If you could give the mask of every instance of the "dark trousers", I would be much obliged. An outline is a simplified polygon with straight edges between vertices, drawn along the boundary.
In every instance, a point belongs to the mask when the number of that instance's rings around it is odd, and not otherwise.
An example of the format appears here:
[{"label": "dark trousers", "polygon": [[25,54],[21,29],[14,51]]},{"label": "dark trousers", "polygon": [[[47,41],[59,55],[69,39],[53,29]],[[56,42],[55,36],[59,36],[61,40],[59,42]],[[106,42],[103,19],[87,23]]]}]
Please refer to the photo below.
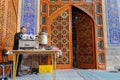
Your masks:
[{"label": "dark trousers", "polygon": [[16,75],[18,75],[19,69],[22,61],[23,55],[20,54],[18,59],[18,63],[16,73]]}]

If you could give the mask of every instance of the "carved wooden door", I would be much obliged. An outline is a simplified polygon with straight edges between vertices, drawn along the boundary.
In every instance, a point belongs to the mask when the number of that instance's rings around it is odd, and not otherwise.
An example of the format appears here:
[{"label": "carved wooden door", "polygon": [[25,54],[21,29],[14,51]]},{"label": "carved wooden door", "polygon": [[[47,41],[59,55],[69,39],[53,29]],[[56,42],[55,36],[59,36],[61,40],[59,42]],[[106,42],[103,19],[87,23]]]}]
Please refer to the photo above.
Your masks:
[{"label": "carved wooden door", "polygon": [[94,29],[93,20],[85,13],[81,11],[77,12],[76,13],[76,30],[77,44],[77,58],[76,56],[77,60],[77,67],[80,68],[84,68],[88,69],[88,68],[90,69],[95,68],[95,48],[94,43],[95,45],[94,36]]}]

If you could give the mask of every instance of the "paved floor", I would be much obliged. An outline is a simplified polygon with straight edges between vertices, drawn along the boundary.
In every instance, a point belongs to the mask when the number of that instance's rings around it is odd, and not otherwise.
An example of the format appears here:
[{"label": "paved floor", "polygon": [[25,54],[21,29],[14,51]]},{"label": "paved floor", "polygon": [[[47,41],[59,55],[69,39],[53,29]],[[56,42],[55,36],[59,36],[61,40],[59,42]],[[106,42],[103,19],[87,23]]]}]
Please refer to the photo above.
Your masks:
[{"label": "paved floor", "polygon": [[[56,73],[56,80],[120,80],[120,72],[110,72],[106,71],[94,70],[90,70],[76,69],[67,69],[65,70],[57,70]],[[35,75],[37,74],[32,74],[30,75],[31,74],[24,75],[21,77],[17,77],[16,80],[53,80],[52,74],[50,73],[48,74],[41,74]],[[10,77],[8,80],[12,80]]]}]

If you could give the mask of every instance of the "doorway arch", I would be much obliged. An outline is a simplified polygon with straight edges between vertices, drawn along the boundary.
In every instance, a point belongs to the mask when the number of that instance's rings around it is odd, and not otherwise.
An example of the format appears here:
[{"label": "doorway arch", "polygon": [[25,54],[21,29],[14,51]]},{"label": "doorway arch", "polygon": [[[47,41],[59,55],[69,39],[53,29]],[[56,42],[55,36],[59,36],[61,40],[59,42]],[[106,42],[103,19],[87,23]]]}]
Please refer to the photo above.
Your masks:
[{"label": "doorway arch", "polygon": [[73,6],[72,9],[72,31],[73,35],[72,33],[73,38],[72,36],[73,48],[73,63],[74,65],[72,66],[79,68],[84,68],[91,69],[96,67],[95,64],[95,35],[94,22],[92,18],[86,13],[84,11],[77,8]]},{"label": "doorway arch", "polygon": [[[58,57],[57,63],[58,61],[57,66],[57,68],[72,68],[73,66],[73,47],[72,45],[74,44],[72,39],[74,38],[72,38],[73,34],[72,36],[73,31],[72,26],[73,26],[72,23],[73,19],[72,21],[72,15],[73,7],[77,9],[76,12],[78,9],[78,14],[75,14],[78,16],[76,17],[81,16],[83,20],[81,20],[83,24],[88,26],[89,27],[85,27],[85,29],[88,30],[83,32],[87,32],[86,33],[86,36],[85,33],[83,34],[85,35],[83,41],[85,42],[85,40],[87,44],[85,44],[84,45],[88,46],[88,48],[84,46],[82,46],[86,51],[83,52],[87,54],[84,55],[84,58],[88,58],[86,59],[84,59],[85,61],[82,61],[83,63],[80,62],[82,64],[82,67],[81,66],[77,66],[75,67],[82,68],[93,69],[94,67],[94,69],[98,68],[101,69],[99,68],[104,68],[105,70],[105,58],[104,51],[100,52],[100,50],[98,50],[98,46],[99,47],[101,48],[101,44],[103,48],[103,44],[104,45],[102,41],[100,42],[99,41],[96,36],[97,33],[96,22],[94,17],[93,19],[94,15],[92,15],[87,11],[81,7],[72,5],[66,5],[62,7],[61,7],[54,12],[53,13],[53,14],[49,16],[49,22],[47,23],[49,23],[48,27],[49,25],[50,34],[52,35],[50,40],[51,44],[56,46],[60,46],[59,48],[63,51],[66,51],[64,55],[64,52],[63,53],[63,57],[62,55],[59,59]],[[60,37],[62,38],[64,36],[61,30],[62,30],[64,25],[66,25],[66,30],[62,31],[65,33],[67,33],[67,35],[68,35],[66,39],[62,41],[67,41],[68,45],[67,43],[65,47],[60,38]],[[78,63],[77,61],[78,64],[79,62],[79,61],[83,60],[83,58],[83,54],[81,58],[80,59],[80,55],[77,55],[77,57],[74,57],[78,59]],[[102,65],[101,62],[99,64],[100,59],[103,59]],[[81,26],[83,25],[75,24]],[[60,28],[55,28],[56,26]],[[68,62],[67,63],[65,62],[64,61],[64,60]],[[84,22],[87,21],[87,24]],[[55,35],[57,34],[59,33],[59,35]],[[76,38],[76,42],[78,42],[77,40]],[[90,51],[90,53],[86,53],[88,52]],[[81,46],[80,44],[78,47]],[[83,17],[84,15],[85,17],[85,18]],[[77,27],[78,29],[80,28],[78,27]],[[79,47],[78,50],[80,50]],[[83,27],[83,31],[84,30],[84,29]],[[60,44],[58,43],[61,42]],[[90,31],[90,35],[89,33]],[[67,51],[67,55],[66,53]],[[84,20],[86,21],[83,21]],[[88,38],[89,37],[91,38]],[[57,43],[54,43],[55,42]],[[101,43],[102,42],[102,45]],[[89,46],[88,45],[89,43]]]}]

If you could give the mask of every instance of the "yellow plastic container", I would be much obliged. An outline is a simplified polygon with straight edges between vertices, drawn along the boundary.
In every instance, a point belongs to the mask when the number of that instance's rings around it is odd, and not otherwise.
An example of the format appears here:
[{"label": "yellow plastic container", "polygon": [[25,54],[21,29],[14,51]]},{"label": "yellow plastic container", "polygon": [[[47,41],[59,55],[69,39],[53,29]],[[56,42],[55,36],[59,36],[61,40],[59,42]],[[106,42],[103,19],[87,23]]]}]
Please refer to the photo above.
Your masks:
[{"label": "yellow plastic container", "polygon": [[39,73],[49,73],[53,72],[53,65],[39,65]]}]

